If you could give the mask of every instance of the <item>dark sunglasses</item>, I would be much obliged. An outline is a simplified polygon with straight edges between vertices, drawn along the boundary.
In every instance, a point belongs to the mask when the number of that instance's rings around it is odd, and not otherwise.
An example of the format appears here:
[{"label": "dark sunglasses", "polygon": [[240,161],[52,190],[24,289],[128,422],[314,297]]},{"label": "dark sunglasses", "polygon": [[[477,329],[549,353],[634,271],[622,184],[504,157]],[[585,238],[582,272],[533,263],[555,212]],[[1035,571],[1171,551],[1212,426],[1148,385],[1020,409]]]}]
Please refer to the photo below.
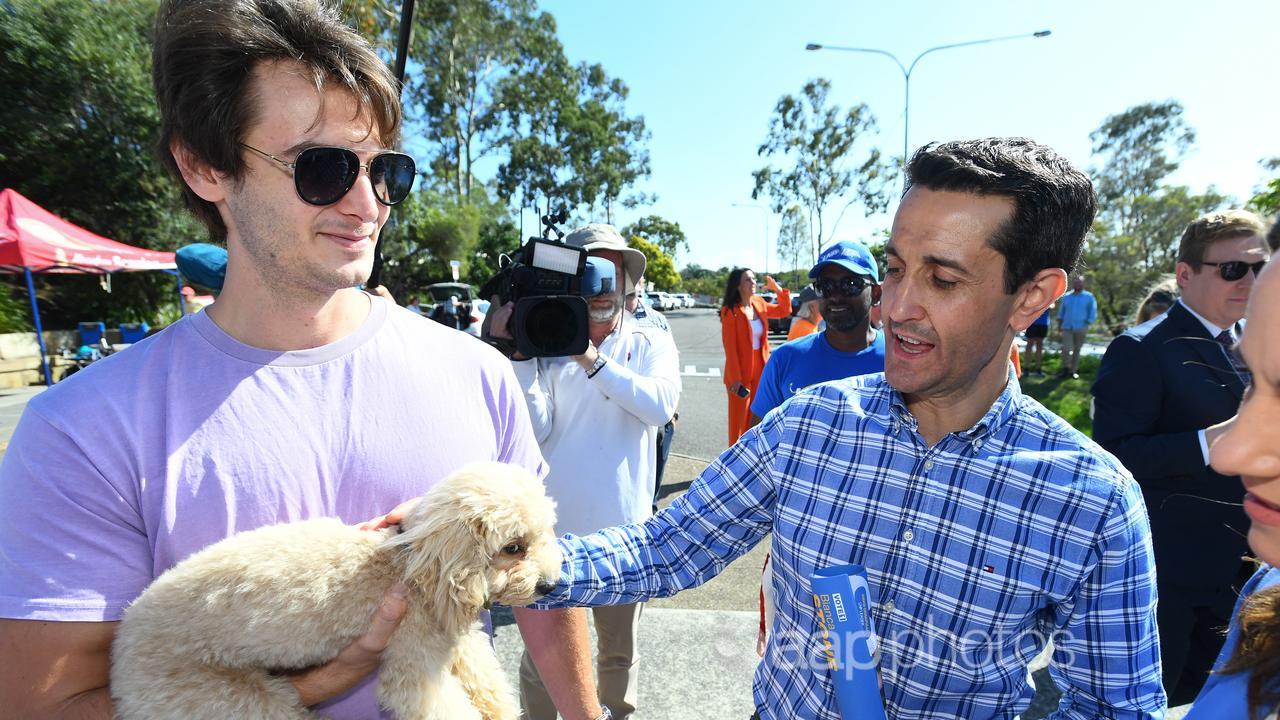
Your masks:
[{"label": "dark sunglasses", "polygon": [[862,276],[856,275],[840,279],[828,278],[820,278],[812,284],[819,297],[832,297],[838,294],[849,296],[856,296],[862,293],[869,283],[868,279]]},{"label": "dark sunglasses", "polygon": [[1223,280],[1231,282],[1239,280],[1244,277],[1247,271],[1251,269],[1255,277],[1259,274],[1268,261],[1263,260],[1252,263],[1241,261],[1213,262],[1203,261],[1202,265],[1208,265],[1217,267],[1219,275]]},{"label": "dark sunglasses", "polygon": [[412,187],[416,174],[416,165],[412,157],[398,152],[383,152],[372,158],[367,165],[361,164],[356,153],[348,148],[322,146],[307,148],[300,152],[292,163],[246,144],[240,143],[244,147],[292,171],[298,196],[306,203],[317,206],[327,206],[336,203],[350,191],[363,168],[368,172],[375,196],[380,203],[390,206],[395,205],[406,199]]}]

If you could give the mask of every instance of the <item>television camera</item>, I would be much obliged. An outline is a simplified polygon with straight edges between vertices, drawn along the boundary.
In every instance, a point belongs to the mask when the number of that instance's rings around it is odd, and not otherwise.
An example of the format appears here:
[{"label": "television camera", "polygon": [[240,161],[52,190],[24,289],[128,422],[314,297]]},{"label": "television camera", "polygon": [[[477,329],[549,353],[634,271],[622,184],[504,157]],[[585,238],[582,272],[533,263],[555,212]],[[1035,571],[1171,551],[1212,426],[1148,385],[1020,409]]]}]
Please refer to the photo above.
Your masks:
[{"label": "television camera", "polygon": [[589,342],[588,299],[615,291],[616,271],[613,263],[605,259],[589,257],[586,250],[564,243],[564,234],[557,226],[568,220],[565,210],[541,217],[543,227],[542,237],[532,237],[512,256],[502,256],[510,262],[480,290],[483,297],[498,295],[498,304],[515,303],[508,329],[515,341],[495,338],[486,338],[509,355],[514,351],[525,357],[553,357],[577,355],[586,351]]}]

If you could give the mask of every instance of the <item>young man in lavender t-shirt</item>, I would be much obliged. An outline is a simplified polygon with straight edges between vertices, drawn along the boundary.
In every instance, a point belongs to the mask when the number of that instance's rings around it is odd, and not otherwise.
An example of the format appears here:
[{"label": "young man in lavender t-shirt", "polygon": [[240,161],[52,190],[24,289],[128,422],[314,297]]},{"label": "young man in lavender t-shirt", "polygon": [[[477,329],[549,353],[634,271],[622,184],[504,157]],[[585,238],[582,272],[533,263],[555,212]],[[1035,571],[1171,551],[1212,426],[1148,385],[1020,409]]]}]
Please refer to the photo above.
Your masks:
[{"label": "young man in lavender t-shirt", "polygon": [[[125,608],[158,574],[199,549],[236,532],[274,523],[329,515],[354,523],[380,516],[466,463],[497,459],[546,473],[521,394],[507,361],[485,345],[354,288],[369,276],[376,236],[413,181],[412,160],[384,151],[397,142],[400,117],[395,80],[367,43],[316,6],[243,0],[162,2],[155,36],[154,73],[166,165],[180,174],[188,204],[229,252],[225,285],[216,304],[49,390],[29,403],[0,467],[0,664],[0,715],[23,718],[112,716],[108,684],[111,638]],[[365,634],[328,663],[290,675],[303,703],[334,719],[378,716],[374,689],[379,655],[411,600],[402,586],[391,588]],[[581,613],[519,611],[516,617],[566,719],[599,717]]]}]

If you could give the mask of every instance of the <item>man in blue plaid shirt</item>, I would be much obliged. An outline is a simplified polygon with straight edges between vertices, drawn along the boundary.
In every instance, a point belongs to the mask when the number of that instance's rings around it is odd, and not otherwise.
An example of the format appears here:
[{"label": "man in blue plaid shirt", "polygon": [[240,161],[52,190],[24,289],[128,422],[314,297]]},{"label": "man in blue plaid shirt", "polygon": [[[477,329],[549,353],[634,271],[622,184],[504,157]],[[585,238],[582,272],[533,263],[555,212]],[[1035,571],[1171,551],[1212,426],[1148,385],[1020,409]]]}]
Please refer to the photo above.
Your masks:
[{"label": "man in blue plaid shirt", "polygon": [[1054,648],[1050,672],[1064,694],[1054,718],[1160,718],[1164,705],[1155,617],[1155,579],[1147,516],[1137,484],[1116,459],[1021,391],[1008,362],[1011,341],[1063,294],[1097,207],[1091,181],[1050,149],[1023,139],[997,138],[926,146],[913,157],[889,242],[881,305],[887,343],[885,373],[819,384],[780,406],[707,468],[682,497],[647,522],[564,539],[564,579],[542,606],[619,604],[670,595],[705,582],[771,532],[777,616],[753,689],[758,714],[766,720],[839,718],[808,580],[815,570],[853,562],[868,568],[885,706],[891,718],[1015,718],[1033,697],[1026,666],[1050,641]]}]

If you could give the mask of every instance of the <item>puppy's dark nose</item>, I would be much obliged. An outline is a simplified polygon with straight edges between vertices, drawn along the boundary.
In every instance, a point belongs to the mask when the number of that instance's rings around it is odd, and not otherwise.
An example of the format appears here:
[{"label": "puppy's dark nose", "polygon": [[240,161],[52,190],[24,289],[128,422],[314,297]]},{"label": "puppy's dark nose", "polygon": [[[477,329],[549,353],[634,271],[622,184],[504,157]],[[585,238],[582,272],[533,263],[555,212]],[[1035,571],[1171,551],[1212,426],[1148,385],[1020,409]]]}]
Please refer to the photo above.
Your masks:
[{"label": "puppy's dark nose", "polygon": [[556,583],[541,578],[535,585],[535,592],[540,596],[548,594],[555,589]]}]

